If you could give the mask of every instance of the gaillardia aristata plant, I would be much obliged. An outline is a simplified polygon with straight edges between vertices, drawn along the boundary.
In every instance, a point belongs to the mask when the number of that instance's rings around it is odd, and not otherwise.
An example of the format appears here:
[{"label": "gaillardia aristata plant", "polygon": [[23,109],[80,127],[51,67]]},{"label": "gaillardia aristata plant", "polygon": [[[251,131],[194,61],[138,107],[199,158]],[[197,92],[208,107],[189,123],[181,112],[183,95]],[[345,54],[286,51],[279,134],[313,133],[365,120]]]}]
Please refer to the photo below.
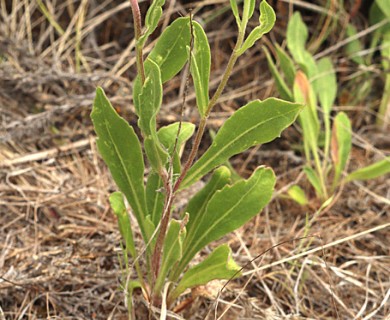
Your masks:
[{"label": "gaillardia aristata plant", "polygon": [[[258,167],[249,178],[232,183],[230,170],[222,165],[233,156],[242,152],[253,146],[269,142],[280,136],[281,132],[295,121],[303,105],[273,98],[252,101],[238,109],[221,127],[207,150],[195,161],[209,117],[227,83],[237,59],[266,33],[272,29],[275,21],[275,13],[266,1],[261,1],[259,25],[246,35],[247,25],[255,10],[255,0],[244,0],[240,9],[237,1],[231,0],[231,7],[238,26],[238,34],[235,46],[214,96],[209,97],[209,85],[211,58],[208,40],[202,26],[190,17],[179,18],[163,31],[148,56],[144,57],[143,48],[149,36],[156,28],[162,13],[163,1],[154,0],[148,9],[145,20],[145,28],[141,27],[141,15],[136,1],[131,1],[134,19],[138,76],[133,83],[133,100],[138,120],[138,126],[142,135],[138,137],[133,127],[117,114],[101,88],[97,89],[91,117],[98,137],[97,142],[98,149],[120,191],[112,194],[110,200],[112,208],[118,218],[120,232],[123,236],[125,269],[128,275],[134,271],[135,276],[124,277],[123,287],[126,293],[128,306],[132,308],[132,291],[140,287],[150,304],[172,308],[177,298],[188,289],[205,284],[216,279],[229,279],[240,275],[238,266],[231,257],[231,249],[225,244],[217,247],[200,263],[191,266],[192,259],[207,245],[240,227],[262,210],[271,199],[275,183],[275,176],[272,170],[263,166]],[[181,71],[188,62],[196,96],[196,105],[201,119],[197,125],[181,121],[157,129],[156,119],[162,105],[163,85]],[[189,187],[210,173],[211,177],[204,187],[190,199],[185,209],[173,218],[174,202],[179,191]],[[141,248],[136,246],[133,237],[134,231],[129,214],[135,216],[144,244]],[[179,152],[191,138],[192,143],[188,157],[183,161]],[[145,160],[151,166],[145,178]]]}]

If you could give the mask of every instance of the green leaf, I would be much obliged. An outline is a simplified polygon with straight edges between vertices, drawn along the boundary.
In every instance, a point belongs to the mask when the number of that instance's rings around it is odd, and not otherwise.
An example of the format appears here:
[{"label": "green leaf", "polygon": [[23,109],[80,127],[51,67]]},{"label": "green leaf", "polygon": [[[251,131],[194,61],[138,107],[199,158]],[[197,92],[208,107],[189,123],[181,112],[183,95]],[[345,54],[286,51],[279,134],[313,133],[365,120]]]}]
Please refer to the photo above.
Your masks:
[{"label": "green leaf", "polygon": [[293,85],[296,73],[296,69],[293,61],[289,55],[277,44],[276,45],[276,51],[280,64],[280,66],[286,78],[287,84],[292,87]]},{"label": "green leaf", "polygon": [[305,168],[304,166],[304,173],[305,173],[307,178],[316,191],[316,192],[318,195],[322,195],[323,193],[321,186],[320,180],[315,170],[310,167],[306,166]]},{"label": "green leaf", "polygon": [[[382,61],[382,66],[384,70],[387,70],[390,66],[390,32],[383,36],[381,53]],[[390,74],[386,73],[386,77],[387,76]]]},{"label": "green leaf", "polygon": [[174,146],[178,132],[179,122],[177,122],[170,125],[161,128],[158,132],[158,137],[160,141],[169,153],[172,158],[173,156],[174,173],[178,173],[181,171],[181,167],[179,154],[180,150],[184,144],[193,134],[195,129],[195,125],[191,123],[187,122],[182,122],[182,126],[179,135],[177,139],[177,148],[175,154],[172,154]]},{"label": "green leaf", "polygon": [[243,11],[248,13],[246,19],[249,20],[253,15],[255,7],[256,1],[257,0],[244,0],[244,7]]},{"label": "green leaf", "polygon": [[[170,154],[173,150],[179,126],[179,122],[174,123],[160,128],[158,132],[158,137],[160,141],[169,152]],[[193,134],[195,129],[195,125],[189,122],[182,122],[182,124],[177,144],[178,149],[189,139],[190,139]]]},{"label": "green leaf", "polygon": [[[381,22],[390,17],[388,14],[389,13],[387,9],[388,8],[388,4],[386,5],[383,0],[381,1],[376,0],[370,7],[369,18],[370,25],[373,25]],[[375,31],[374,35],[375,37],[375,33],[382,34],[384,34],[390,32],[390,23],[387,23]]]},{"label": "green leaf", "polygon": [[164,193],[162,189],[163,185],[162,181],[158,173],[152,171],[149,175],[147,180],[146,187],[146,197],[148,214],[149,214],[154,225],[157,226],[161,218],[164,204],[164,200],[165,198]]},{"label": "green leaf", "polygon": [[205,260],[191,268],[186,272],[176,288],[171,292],[169,299],[172,301],[179,297],[186,289],[206,284],[213,280],[220,279],[230,279],[233,277],[238,277],[241,275],[239,266],[234,261],[231,256],[231,250],[228,245],[224,244],[215,249]]},{"label": "green leaf", "polygon": [[138,125],[145,136],[151,136],[156,134],[156,117],[160,109],[162,101],[162,87],[161,76],[159,68],[153,61],[149,60],[145,62],[145,67],[146,79],[142,87],[140,76],[137,77],[134,84],[133,95],[135,109],[139,118]]},{"label": "green leaf", "polygon": [[122,193],[120,192],[115,192],[110,195],[109,199],[111,207],[118,219],[119,230],[125,243],[126,249],[134,259],[136,256],[136,251],[134,243],[131,225],[128,213],[127,212]]},{"label": "green leaf", "polygon": [[237,4],[237,0],[230,0],[230,3],[233,14],[236,20],[237,25],[240,31],[241,25],[241,21],[239,12]]},{"label": "green leaf", "polygon": [[165,3],[165,0],[154,0],[150,6],[148,10],[145,18],[145,22],[146,30],[139,40],[139,45],[143,46],[149,36],[153,33],[157,26],[162,14],[162,7]]},{"label": "green leaf", "polygon": [[193,46],[191,66],[191,73],[193,78],[196,96],[197,105],[201,116],[204,116],[209,102],[209,84],[210,70],[211,58],[210,49],[207,37],[203,29],[200,24],[194,21],[193,24],[194,46]]},{"label": "green leaf", "polygon": [[324,117],[328,117],[330,113],[336,98],[337,94],[337,81],[335,71],[332,62],[330,58],[326,57],[318,61],[318,77],[315,82],[314,86],[318,94],[321,105],[324,113]]},{"label": "green leaf", "polygon": [[234,155],[242,152],[252,146],[269,142],[280,136],[281,132],[293,122],[303,107],[299,104],[295,104],[274,98],[270,98],[264,101],[256,100],[249,103],[235,112],[224,124],[218,132],[211,146],[195,164],[191,168],[183,181],[181,188],[187,187],[224,162]]},{"label": "green leaf", "polygon": [[311,53],[310,53],[307,51],[305,51],[303,55],[304,57],[304,61],[299,63],[301,67],[311,80],[316,77],[318,73],[317,66],[317,65],[314,58]]},{"label": "green leaf", "polygon": [[274,77],[276,86],[281,98],[287,100],[291,102],[293,101],[293,95],[291,91],[288,87],[282,76],[279,72],[276,66],[273,61],[271,56],[268,50],[264,46],[263,48],[266,55],[268,65],[272,75]]},{"label": "green leaf", "polygon": [[182,69],[188,58],[187,47],[190,43],[191,39],[190,24],[190,18],[186,17],[176,19],[169,27],[167,27],[159,38],[155,46],[149,54],[148,59],[152,60],[160,67],[162,83],[164,83],[172,78]]},{"label": "green leaf", "polygon": [[[237,171],[228,160],[223,163],[223,166],[225,166],[229,169],[230,173],[230,179],[233,183],[243,179]],[[209,129],[209,134],[212,142],[213,141],[214,141],[216,134],[216,133],[213,129]]]},{"label": "green leaf", "polygon": [[387,18],[390,18],[390,2],[387,0],[376,0],[376,3],[383,13]]},{"label": "green leaf", "polygon": [[294,86],[294,100],[308,106],[300,113],[299,118],[303,133],[303,136],[306,158],[311,160],[310,155],[310,151],[313,155],[318,152],[318,140],[320,129],[319,121],[317,112],[316,107],[316,101],[314,91],[311,85],[306,76],[302,71],[298,71],[296,75]]},{"label": "green leaf", "polygon": [[[222,166],[215,170],[210,180],[205,187],[198,192],[195,196],[193,196],[184,212],[188,213],[190,217],[186,227],[189,233],[189,237],[195,235],[200,225],[199,223],[201,220],[205,211],[207,205],[211,197],[219,190],[226,186],[229,182],[231,177],[231,172],[226,166]],[[194,240],[187,237],[187,241],[192,242],[190,241]]]},{"label": "green leaf", "polygon": [[249,179],[237,182],[231,186],[225,186],[222,190],[215,192],[207,204],[206,210],[200,219],[197,220],[198,227],[188,230],[188,238],[185,239],[183,250],[183,257],[177,269],[181,270],[185,267],[198,251],[211,242],[217,240],[228,233],[240,227],[261,211],[270,200],[272,195],[275,183],[275,176],[272,170],[268,168],[258,167]]},{"label": "green leaf", "polygon": [[296,11],[289,20],[287,30],[286,38],[287,42],[287,46],[293,58],[296,62],[301,63],[305,61],[305,56],[306,48],[305,50],[306,43],[308,39],[308,30],[305,23],[303,21],[300,12]]},{"label": "green leaf", "polygon": [[[156,225],[154,224],[150,215],[147,215],[144,222],[145,226],[146,233],[148,241],[146,241],[144,242],[148,244],[147,249],[151,251],[148,252],[152,252],[155,246],[156,240],[156,234],[153,233],[155,233]],[[153,239],[152,238],[152,236],[154,236]],[[151,238],[152,240],[150,241]]]},{"label": "green leaf", "polygon": [[152,136],[149,136],[144,139],[144,147],[146,155],[149,161],[152,168],[157,172],[159,172],[166,163],[168,159],[168,156],[166,152],[161,146],[159,142],[156,138]]},{"label": "green leaf", "polygon": [[347,182],[357,180],[367,180],[376,178],[390,173],[390,157],[386,157],[386,158],[371,165],[355,171],[349,174],[346,179]]},{"label": "green leaf", "polygon": [[337,114],[334,120],[332,138],[331,153],[334,164],[335,175],[334,178],[334,185],[336,185],[339,181],[341,174],[345,168],[349,157],[352,146],[352,130],[350,121],[348,117],[343,111]]},{"label": "green leaf", "polygon": [[[359,39],[355,39],[355,40],[348,42],[348,43],[345,47],[345,51],[348,57],[353,61],[359,65],[364,65],[364,61],[363,57],[358,54],[363,51],[363,46]],[[352,37],[356,35],[357,33],[355,26],[352,24],[348,24],[346,31],[348,37]]]},{"label": "green leaf", "polygon": [[182,254],[182,245],[185,235],[184,228],[182,231],[181,223],[173,219],[170,221],[163,248],[163,253],[160,271],[157,279],[156,284],[155,291],[159,292],[164,283],[166,277],[168,273],[179,259],[181,258]]},{"label": "green leaf", "polygon": [[142,234],[146,240],[145,230],[143,220],[146,215],[146,204],[144,182],[144,165],[141,146],[137,136],[131,126],[121,117],[116,112],[105,95],[103,89],[97,88],[91,117],[98,137],[97,144],[100,154],[109,168],[114,180],[119,188],[126,197],[132,209],[139,224]]},{"label": "green leaf", "polygon": [[136,112],[139,118],[138,124],[143,134],[145,139],[144,141],[145,151],[154,170],[159,171],[167,160],[168,156],[159,143],[156,131],[156,118],[161,106],[162,100],[162,87],[161,76],[159,68],[153,61],[147,60],[145,63],[145,74],[146,76],[144,84],[142,85],[140,76],[137,77],[134,84],[133,97]]},{"label": "green leaf", "polygon": [[260,19],[259,17],[260,26],[258,26],[254,29],[251,32],[240,49],[237,52],[238,55],[242,55],[245,51],[252,47],[263,35],[267,33],[272,29],[274,25],[276,20],[276,16],[274,11],[270,5],[265,1],[263,0],[260,5]]},{"label": "green leaf", "polygon": [[[148,211],[154,224],[157,225],[160,220],[164,204],[164,194],[162,190],[163,184],[158,174],[154,170],[149,176],[146,185],[146,196],[148,207]],[[158,139],[168,153],[172,155],[173,149],[178,131],[179,121],[174,123],[160,128],[157,134]],[[174,165],[180,168],[180,160],[178,157],[179,150],[183,145],[193,134],[195,129],[195,125],[189,122],[182,122],[182,126],[178,137],[176,154],[174,156]],[[181,171],[178,168],[175,172]]]},{"label": "green leaf", "polygon": [[301,205],[307,205],[309,202],[305,194],[304,190],[297,185],[294,185],[288,189],[287,194],[296,202]]},{"label": "green leaf", "polygon": [[317,73],[317,67],[315,61],[313,57],[305,48],[308,37],[308,30],[299,12],[295,12],[291,18],[288,24],[287,31],[287,46],[293,58],[303,69],[306,74],[310,79],[314,77]]}]

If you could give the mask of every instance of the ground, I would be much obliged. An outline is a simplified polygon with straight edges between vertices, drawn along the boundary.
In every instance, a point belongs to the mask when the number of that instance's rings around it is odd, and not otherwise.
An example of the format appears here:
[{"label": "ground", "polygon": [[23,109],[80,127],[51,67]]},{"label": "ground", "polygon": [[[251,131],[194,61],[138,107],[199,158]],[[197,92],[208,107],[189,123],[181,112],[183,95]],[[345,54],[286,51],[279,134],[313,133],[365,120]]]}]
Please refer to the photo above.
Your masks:
[{"label": "ground", "polygon": [[[131,83],[135,76],[135,63],[132,20],[129,2],[125,0],[103,1],[5,1],[0,2],[0,305],[0,319],[128,319],[124,296],[120,288],[121,271],[119,262],[121,241],[116,219],[109,206],[108,197],[116,188],[107,168],[96,150],[94,131],[89,117],[96,86],[103,86],[117,111],[133,125],[137,123],[131,96]],[[389,228],[390,180],[388,175],[373,180],[348,184],[338,191],[334,203],[319,214],[315,214],[320,204],[310,186],[301,173],[305,160],[297,145],[302,141],[297,124],[285,131],[280,139],[259,148],[254,148],[232,159],[232,164],[239,174],[247,177],[256,166],[263,164],[274,168],[278,178],[273,200],[265,210],[243,227],[221,240],[232,247],[235,260],[244,268],[244,276],[230,282],[218,296],[224,282],[214,282],[193,292],[194,300],[188,294],[180,300],[188,303],[182,311],[168,315],[173,319],[363,319],[389,319],[390,309],[390,243]],[[362,80],[358,77],[359,67],[346,58],[342,47],[338,47],[345,32],[345,20],[341,19],[337,27],[342,32],[330,32],[316,52],[328,51],[338,70],[339,94],[335,110],[345,110],[352,120],[354,134],[352,155],[349,167],[354,170],[390,154],[389,130],[375,128],[375,117],[382,91],[384,75],[379,62],[371,66],[372,87],[367,95],[358,100]],[[318,35],[322,25],[317,25],[322,13],[327,12],[326,1],[298,2],[294,7],[287,1],[269,1],[277,11],[278,22],[272,33],[239,60],[230,82],[209,122],[209,129],[217,130],[230,114],[248,101],[277,95],[261,45],[272,47],[275,42],[283,44],[287,20],[292,8],[300,10],[313,35]],[[233,47],[236,33],[234,20],[226,0],[214,1],[167,1],[161,25],[154,37],[175,18],[193,8],[194,19],[204,23],[212,48],[212,67],[211,88],[215,89]],[[186,76],[181,74],[166,85],[159,126],[178,120]],[[345,1],[344,7],[336,8],[360,30],[367,28],[367,1]],[[302,207],[285,197],[288,186],[298,182],[310,196],[310,204]],[[190,87],[184,118],[196,124],[198,119],[193,91]],[[147,319],[147,305],[140,293],[135,294],[138,319]],[[305,234],[308,219],[311,223],[308,238],[293,241]],[[182,194],[178,206],[186,204],[189,195]],[[210,142],[208,135],[200,147],[204,151]],[[144,13],[148,5],[147,1],[140,1]],[[153,317],[159,318],[159,310],[152,309]],[[252,26],[259,21],[254,17]]]}]

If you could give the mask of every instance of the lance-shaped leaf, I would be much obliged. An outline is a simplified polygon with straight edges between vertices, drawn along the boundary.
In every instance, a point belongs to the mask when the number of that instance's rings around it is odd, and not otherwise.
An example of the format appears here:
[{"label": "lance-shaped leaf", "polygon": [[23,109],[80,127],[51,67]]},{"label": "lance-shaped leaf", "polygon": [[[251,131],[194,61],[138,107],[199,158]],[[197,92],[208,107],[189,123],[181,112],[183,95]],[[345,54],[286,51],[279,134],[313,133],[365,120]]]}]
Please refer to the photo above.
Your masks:
[{"label": "lance-shaped leaf", "polygon": [[109,168],[113,178],[119,188],[126,197],[136,217],[143,235],[146,238],[145,230],[143,220],[146,215],[146,206],[144,182],[144,165],[141,146],[137,136],[131,126],[121,117],[116,112],[105,95],[101,88],[97,88],[91,117],[98,137],[97,144],[100,154]]},{"label": "lance-shaped leaf", "polygon": [[249,103],[235,112],[224,124],[218,132],[211,146],[204,154],[191,168],[182,183],[181,188],[189,186],[216,167],[220,165],[234,155],[240,153],[254,145],[266,143],[271,141],[280,135],[282,131],[294,121],[302,108],[301,104],[296,104],[273,98],[262,101],[256,100]]},{"label": "lance-shaped leaf", "polygon": [[[187,232],[186,241],[187,243],[191,243],[194,241],[194,237],[197,235],[199,227],[204,215],[207,205],[212,197],[216,192],[220,190],[224,187],[230,182],[231,178],[231,172],[226,166],[222,166],[215,170],[210,180],[205,187],[200,190],[196,195],[191,198],[187,207],[183,212],[184,213],[189,215],[189,220],[186,225]],[[187,266],[184,262],[181,266],[177,266],[174,271],[170,276],[170,281],[176,282],[180,276],[182,272]]]},{"label": "lance-shaped leaf", "polygon": [[298,11],[293,14],[288,23],[286,36],[287,42],[287,47],[292,56],[296,62],[301,63],[305,61],[306,43],[309,36],[309,32],[305,23],[303,22],[301,14]]},{"label": "lance-shaped leaf", "polygon": [[307,178],[311,184],[314,188],[317,194],[321,196],[323,195],[323,193],[320,180],[316,172],[313,168],[307,166],[305,167],[304,168],[304,173],[305,173]]},{"label": "lance-shaped leaf", "polygon": [[126,249],[134,259],[136,256],[136,251],[134,243],[131,225],[128,213],[127,212],[122,193],[120,192],[115,192],[111,194],[109,199],[111,207],[118,219],[119,230],[125,243]]},{"label": "lance-shaped leaf", "polygon": [[275,83],[281,98],[289,101],[293,101],[293,95],[291,91],[288,87],[282,76],[279,72],[276,66],[273,61],[271,56],[268,50],[264,46],[264,51],[266,55],[268,66],[275,81]]},{"label": "lance-shaped leaf", "polygon": [[159,68],[153,61],[149,60],[145,62],[145,69],[146,77],[143,86],[139,75],[134,82],[133,97],[136,112],[139,118],[138,124],[145,138],[144,143],[145,151],[152,166],[156,171],[160,170],[167,160],[168,156],[162,147],[158,140],[156,129],[156,118],[162,102],[162,87],[161,76]]},{"label": "lance-shaped leaf", "polygon": [[163,183],[158,173],[152,171],[149,175],[147,180],[146,187],[146,197],[148,213],[151,217],[151,219],[154,225],[157,226],[160,220],[162,214],[164,203],[165,196],[163,190]]},{"label": "lance-shaped leaf", "polygon": [[201,116],[204,116],[209,102],[209,91],[208,93],[209,86],[210,68],[211,60],[210,49],[207,37],[203,29],[200,24],[194,21],[193,24],[193,28],[194,44],[192,53],[191,70],[191,74],[193,78],[196,96],[197,105]]},{"label": "lance-shaped leaf", "polygon": [[162,6],[164,5],[165,1],[166,0],[154,0],[150,6],[148,10],[145,18],[145,22],[146,30],[139,40],[139,45],[143,46],[149,36],[153,33],[157,26],[162,14]]},{"label": "lance-shaped leaf", "polygon": [[244,0],[243,15],[243,20],[244,20],[248,21],[253,15],[255,8],[256,0]]},{"label": "lance-shaped leaf", "polygon": [[[184,144],[193,134],[195,129],[195,125],[191,123],[187,122],[182,122],[180,133],[178,136],[179,121],[170,125],[161,128],[158,132],[158,136],[160,141],[166,149],[167,151],[173,159],[174,173],[176,174],[180,173],[181,169],[180,157],[179,154],[181,149]],[[175,154],[172,155],[176,140],[177,136],[177,143],[176,147]]]},{"label": "lance-shaped leaf", "polygon": [[177,137],[177,145],[178,151],[184,143],[189,139],[190,139],[193,134],[195,129],[195,125],[189,122],[182,122],[179,136],[177,136],[179,125],[179,121],[174,123],[160,128],[158,132],[158,136],[159,140],[167,150],[170,154],[173,151],[174,145]]},{"label": "lance-shaped leaf", "polygon": [[293,185],[293,186],[289,188],[287,192],[290,197],[299,204],[302,205],[307,205],[309,202],[303,189],[297,185]]},{"label": "lance-shaped leaf", "polygon": [[145,232],[147,236],[148,241],[145,243],[149,244],[147,246],[147,250],[149,250],[149,252],[152,252],[155,246],[155,245],[157,238],[155,233],[156,227],[156,226],[153,222],[150,215],[147,215],[144,221],[145,228]]},{"label": "lance-shaped leaf", "polygon": [[190,24],[190,19],[187,17],[176,19],[170,26],[166,28],[159,38],[155,46],[149,54],[148,59],[152,60],[159,66],[161,73],[161,77],[163,84],[174,76],[182,69],[188,58],[187,47],[190,43],[191,39]]},{"label": "lance-shaped leaf", "polygon": [[300,12],[295,12],[289,20],[286,37],[287,42],[287,46],[291,54],[296,62],[300,63],[304,62],[305,58],[304,52],[307,50],[305,48],[308,37],[308,31],[307,27],[303,21]]},{"label": "lance-shaped leaf", "polygon": [[[231,174],[230,170],[224,166],[219,167],[221,168],[216,169],[207,185],[196,194],[190,201],[187,207],[184,212],[188,213],[190,216],[189,222],[188,222],[186,227],[189,232],[189,236],[195,236],[200,225],[199,223],[202,219],[208,203],[211,197],[219,190],[220,190],[228,184],[230,180]],[[194,239],[188,239],[189,243]]]},{"label": "lance-shaped leaf", "polygon": [[161,267],[156,283],[155,291],[159,292],[163,284],[168,273],[179,259],[181,258],[182,254],[182,246],[183,240],[185,236],[185,229],[182,229],[181,223],[175,220],[171,220],[168,229],[166,237],[164,241],[163,252]]},{"label": "lance-shaped leaf", "polygon": [[390,157],[386,157],[386,158],[373,164],[368,166],[361,169],[359,169],[349,174],[346,179],[347,182],[351,181],[360,180],[367,180],[372,179],[389,174],[390,172]]},{"label": "lance-shaped leaf", "polygon": [[239,266],[234,261],[231,256],[231,250],[227,244],[220,246],[213,251],[205,260],[191,268],[186,272],[176,288],[172,292],[168,300],[173,301],[177,298],[188,288],[193,288],[197,286],[204,285],[213,280],[220,279],[230,279],[233,277],[237,277],[241,275]]},{"label": "lance-shaped leaf", "polygon": [[314,83],[314,86],[319,98],[324,114],[324,118],[328,118],[332,107],[335,101],[337,94],[337,81],[335,71],[332,62],[330,58],[326,57],[318,61],[318,77]]},{"label": "lance-shaped leaf", "polygon": [[277,56],[279,60],[280,66],[285,76],[288,86],[293,86],[294,81],[296,73],[296,69],[293,61],[289,55],[277,44],[276,45],[276,50]]},{"label": "lance-shaped leaf", "polygon": [[390,2],[387,0],[376,0],[376,3],[380,9],[386,17],[390,18]]},{"label": "lance-shaped leaf", "polygon": [[160,70],[156,63],[149,60],[145,62],[145,69],[146,77],[143,86],[139,75],[136,79],[134,84],[133,95],[134,104],[136,112],[139,118],[138,125],[145,136],[151,136],[156,134],[156,117],[159,111],[162,101],[162,86]]},{"label": "lance-shaped leaf", "polygon": [[[390,17],[390,15],[386,15],[386,7],[389,7],[389,4],[386,5],[387,0],[383,1],[376,1],[371,5],[369,13],[369,19],[370,25],[374,25],[378,23],[382,23]],[[378,46],[381,40],[382,36],[388,34],[390,31],[390,22],[388,22],[383,25],[383,23],[379,28],[375,30],[371,38],[370,47],[371,48]],[[370,53],[365,61],[371,61],[373,53]],[[379,4],[383,5],[385,6],[379,6]]]},{"label": "lance-shaped leaf", "polygon": [[[354,39],[354,40],[347,43],[345,47],[345,51],[347,55],[351,60],[360,65],[362,65],[365,63],[363,58],[360,54],[363,50],[363,46],[360,40],[361,39]],[[348,37],[355,37],[357,33],[357,31],[354,25],[352,24],[348,24],[346,31],[347,38]]]},{"label": "lance-shaped leaf", "polygon": [[268,168],[258,167],[249,179],[237,182],[231,186],[225,186],[222,190],[215,192],[208,203],[204,213],[198,221],[199,227],[192,230],[188,230],[188,238],[184,241],[183,257],[180,262],[178,269],[181,270],[185,267],[198,251],[211,242],[217,240],[228,233],[240,227],[249,220],[261,211],[270,200],[273,192],[275,181],[275,176],[272,170]]},{"label": "lance-shaped leaf", "polygon": [[[174,171],[179,173],[180,169],[180,159],[178,155],[180,149],[187,140],[193,135],[195,128],[194,124],[187,122],[182,122],[182,124],[179,136],[177,136],[179,123],[177,122],[160,128],[157,134],[159,140],[169,154],[172,156],[174,145],[177,137],[177,149],[174,158],[174,166],[179,168]],[[164,202],[163,184],[159,175],[153,170],[149,175],[146,186],[146,193],[148,212],[151,216],[151,219],[155,225],[158,225],[162,213]]]},{"label": "lance-shaped leaf", "polygon": [[263,35],[267,33],[272,29],[274,25],[276,20],[276,16],[274,11],[270,5],[264,0],[260,3],[260,17],[259,19],[260,25],[253,29],[247,38],[242,46],[237,52],[238,55],[240,55],[253,46]]},{"label": "lance-shaped leaf", "polygon": [[352,145],[352,130],[350,121],[348,117],[344,112],[339,112],[335,118],[333,126],[332,139],[332,151],[331,153],[334,164],[335,175],[334,176],[334,185],[336,185],[339,181],[341,174],[345,168],[349,157]]},{"label": "lance-shaped leaf", "polygon": [[287,46],[291,54],[294,59],[303,69],[306,74],[309,78],[313,78],[317,73],[317,67],[315,61],[313,57],[305,48],[308,37],[308,30],[299,12],[295,12],[291,18],[288,24],[287,33]]},{"label": "lance-shaped leaf", "polygon": [[316,108],[316,101],[314,91],[309,81],[304,73],[299,70],[296,75],[294,86],[294,97],[295,101],[299,102],[306,105],[306,107],[300,114],[299,118],[303,132],[303,137],[305,150],[305,154],[307,159],[311,159],[310,152],[313,154],[318,151],[318,139],[320,128],[318,116]]},{"label": "lance-shaped leaf", "polygon": [[230,3],[233,14],[236,20],[237,25],[240,31],[241,25],[241,20],[237,4],[237,0],[230,0]]}]

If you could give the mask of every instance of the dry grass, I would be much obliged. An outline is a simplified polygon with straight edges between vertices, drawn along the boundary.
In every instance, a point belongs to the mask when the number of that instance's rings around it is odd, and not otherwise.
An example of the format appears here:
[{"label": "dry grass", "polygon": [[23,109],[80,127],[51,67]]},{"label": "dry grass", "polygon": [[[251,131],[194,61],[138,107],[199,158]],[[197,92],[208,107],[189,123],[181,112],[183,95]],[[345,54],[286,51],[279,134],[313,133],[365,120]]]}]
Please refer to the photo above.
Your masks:
[{"label": "dry grass", "polygon": [[[134,61],[131,19],[128,1],[62,1],[0,0],[0,314],[1,319],[127,319],[122,293],[119,289],[121,272],[119,266],[120,236],[108,204],[108,195],[115,187],[105,165],[96,152],[93,130],[89,118],[94,89],[98,84],[105,87],[118,111],[132,123],[136,121],[131,103],[131,81],[134,77]],[[390,219],[389,215],[390,183],[389,177],[346,186],[330,209],[315,214],[318,203],[314,200],[307,208],[296,205],[281,196],[287,185],[298,180],[305,184],[299,172],[304,161],[291,147],[299,138],[296,129],[290,128],[281,140],[260,149],[256,148],[233,160],[234,166],[245,176],[257,164],[271,165],[278,175],[278,190],[270,206],[254,220],[222,241],[230,243],[240,264],[246,266],[243,277],[228,284],[221,294],[216,305],[215,296],[223,285],[217,282],[196,291],[198,297],[174,318],[201,319],[390,319]],[[228,89],[210,123],[211,128],[218,128],[231,112],[248,100],[275,94],[261,49],[257,46],[238,63]],[[373,128],[373,108],[379,99],[380,90],[373,90],[369,100],[351,106],[343,91],[344,103],[336,108],[347,110],[354,123],[354,150],[350,166],[356,168],[390,153],[389,132],[376,132]],[[225,12],[228,0],[195,2],[191,4],[198,20],[205,21],[213,52],[213,66],[212,87],[217,84],[231,49],[235,32],[233,20],[229,12]],[[341,47],[342,33],[328,35],[326,47],[314,42],[313,46],[332,48],[327,51],[337,63],[341,88],[359,73],[345,58]],[[166,85],[163,112],[159,120],[162,125],[176,120],[184,86],[183,75]],[[287,14],[293,1],[273,1],[280,18],[278,26],[266,42],[283,40]],[[320,12],[327,13],[319,0],[315,3],[295,1],[299,9],[310,6],[304,10],[308,22],[318,19]],[[185,1],[167,1],[163,25],[189,8]],[[309,238],[276,246],[279,242],[304,236],[307,217],[311,225]],[[185,118],[197,123],[195,108],[187,107]],[[139,319],[145,307],[142,298],[137,295]],[[363,25],[366,21],[356,13],[356,25]],[[188,104],[193,106],[194,94],[189,93]],[[322,34],[323,29],[314,30],[318,23],[313,23],[313,33]],[[342,17],[351,18],[348,6]]]}]

